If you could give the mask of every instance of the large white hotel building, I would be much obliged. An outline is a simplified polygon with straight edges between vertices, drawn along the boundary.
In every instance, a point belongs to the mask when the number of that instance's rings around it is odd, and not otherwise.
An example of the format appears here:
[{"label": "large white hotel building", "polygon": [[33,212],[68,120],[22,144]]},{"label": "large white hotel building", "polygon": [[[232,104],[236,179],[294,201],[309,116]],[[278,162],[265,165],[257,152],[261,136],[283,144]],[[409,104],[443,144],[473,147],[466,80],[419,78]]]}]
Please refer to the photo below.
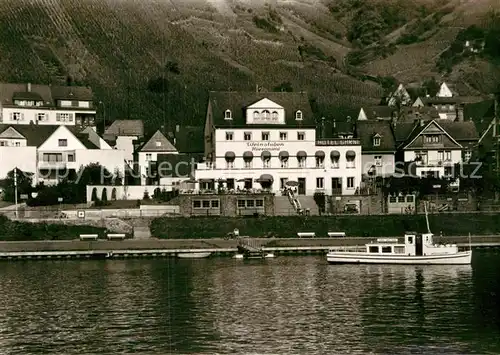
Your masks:
[{"label": "large white hotel building", "polygon": [[317,125],[306,93],[270,92],[210,92],[205,125],[205,162],[198,165],[195,171],[195,177],[200,189],[217,189],[219,179],[224,181],[224,186],[230,189],[267,189],[278,194],[286,185],[286,181],[295,181],[298,195],[312,195],[316,192],[322,192],[328,195],[350,195],[355,194],[360,185],[362,173],[362,158],[360,141],[350,136],[340,136],[324,131],[317,135]]}]

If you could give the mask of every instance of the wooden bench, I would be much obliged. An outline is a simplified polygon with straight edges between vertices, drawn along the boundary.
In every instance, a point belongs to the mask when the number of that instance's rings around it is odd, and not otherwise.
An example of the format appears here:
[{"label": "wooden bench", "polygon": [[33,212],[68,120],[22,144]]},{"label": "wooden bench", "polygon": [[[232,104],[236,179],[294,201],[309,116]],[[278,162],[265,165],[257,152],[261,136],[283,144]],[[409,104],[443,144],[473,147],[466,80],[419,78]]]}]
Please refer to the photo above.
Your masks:
[{"label": "wooden bench", "polygon": [[315,233],[313,232],[301,232],[297,233],[298,237],[301,238],[313,238],[315,237]]},{"label": "wooden bench", "polygon": [[328,232],[328,236],[331,237],[346,237],[346,234],[343,232]]},{"label": "wooden bench", "polygon": [[126,235],[124,234],[107,234],[107,239],[110,240],[124,240],[126,237]]},{"label": "wooden bench", "polygon": [[97,241],[98,237],[98,234],[82,234],[78,237],[80,237],[80,240],[93,240]]}]

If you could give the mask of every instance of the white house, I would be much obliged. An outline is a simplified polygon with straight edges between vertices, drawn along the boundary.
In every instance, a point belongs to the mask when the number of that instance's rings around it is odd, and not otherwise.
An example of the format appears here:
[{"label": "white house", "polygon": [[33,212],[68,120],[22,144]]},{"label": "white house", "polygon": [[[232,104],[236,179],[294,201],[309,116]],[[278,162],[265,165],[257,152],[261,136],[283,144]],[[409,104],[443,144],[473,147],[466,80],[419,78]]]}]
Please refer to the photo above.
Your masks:
[{"label": "white house", "polygon": [[395,163],[396,145],[393,130],[390,121],[372,120],[362,120],[357,122],[356,129],[356,135],[360,140],[362,147],[362,157],[363,175],[371,177],[380,176],[389,176],[395,173]]},{"label": "white house", "polygon": [[243,189],[264,188],[276,193],[283,189],[289,180],[298,183],[297,192],[301,195],[312,195],[316,192],[323,192],[327,194],[354,194],[359,186],[361,178],[361,145],[358,139],[333,139],[316,137],[316,126],[308,98],[307,93],[269,92],[210,92],[205,125],[205,164],[198,164],[195,174],[200,189],[214,189],[218,179],[224,179],[228,189]]},{"label": "white house", "polygon": [[44,125],[93,126],[95,122],[96,111],[93,104],[92,99],[93,94],[91,88],[76,86],[57,86],[26,84],[0,83],[0,124],[19,125]]},{"label": "white house", "polygon": [[455,168],[457,164],[461,163],[470,159],[473,150],[478,140],[477,132],[473,122],[452,122],[445,120],[432,120],[427,122],[423,121],[415,123],[411,129],[405,125],[396,126],[396,130],[405,131],[406,138],[400,146],[400,148],[403,153],[404,161],[409,167],[409,172],[419,177],[425,177],[429,175],[440,178],[450,178],[456,174]]},{"label": "white house", "polygon": [[49,184],[56,183],[64,177],[74,177],[81,167],[93,163],[98,163],[107,169],[110,173],[124,176],[124,151],[113,149],[106,144],[100,147],[92,142],[93,138],[88,133],[80,134],[76,129],[66,126],[54,126],[44,125],[40,126],[30,125],[0,125],[0,176],[4,179],[8,172],[16,168],[34,174],[34,184],[42,181]]},{"label": "white house", "polygon": [[138,156],[137,160],[141,179],[141,185],[145,185],[150,184],[151,176],[149,167],[152,162],[158,162],[158,155],[171,154],[178,154],[177,150],[174,146],[165,136],[165,135],[158,130],[137,150]]},{"label": "white house", "polygon": [[437,94],[436,93],[436,97],[443,98],[449,98],[453,97],[458,96],[454,91],[452,87],[444,82],[441,85],[439,90]]},{"label": "white house", "polygon": [[116,120],[108,127],[107,127],[102,137],[111,144],[114,148],[125,151],[126,160],[129,166],[133,168],[134,158],[135,142],[143,138],[144,134],[143,120]]},{"label": "white house", "polygon": [[398,88],[392,93],[389,95],[387,103],[389,104],[387,105],[393,107],[398,105],[405,106],[409,105],[413,102],[412,101],[411,97],[406,89],[403,84],[399,84]]}]

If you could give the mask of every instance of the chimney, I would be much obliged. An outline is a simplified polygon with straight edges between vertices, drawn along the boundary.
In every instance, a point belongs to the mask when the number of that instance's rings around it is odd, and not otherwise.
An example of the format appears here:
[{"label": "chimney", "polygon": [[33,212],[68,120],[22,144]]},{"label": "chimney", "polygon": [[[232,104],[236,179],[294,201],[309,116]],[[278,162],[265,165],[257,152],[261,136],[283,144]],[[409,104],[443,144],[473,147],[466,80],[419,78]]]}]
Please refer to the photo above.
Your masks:
[{"label": "chimney", "polygon": [[325,117],[322,117],[322,121],[321,134],[321,138],[325,138]]},{"label": "chimney", "polygon": [[421,118],[418,120],[419,122],[420,127],[423,127],[425,123],[424,121],[425,120]]},{"label": "chimney", "polygon": [[175,129],[176,127],[176,133],[179,133],[180,129],[180,125],[176,125]]},{"label": "chimney", "polygon": [[31,83],[27,83],[27,92],[31,92]]},{"label": "chimney", "polygon": [[337,120],[333,119],[333,128],[336,129],[336,121]]},{"label": "chimney", "polygon": [[464,121],[464,106],[460,104],[457,104],[456,107],[456,115],[457,121],[462,122]]},{"label": "chimney", "polygon": [[259,86],[260,85],[256,84],[256,91],[258,94],[259,90]]}]

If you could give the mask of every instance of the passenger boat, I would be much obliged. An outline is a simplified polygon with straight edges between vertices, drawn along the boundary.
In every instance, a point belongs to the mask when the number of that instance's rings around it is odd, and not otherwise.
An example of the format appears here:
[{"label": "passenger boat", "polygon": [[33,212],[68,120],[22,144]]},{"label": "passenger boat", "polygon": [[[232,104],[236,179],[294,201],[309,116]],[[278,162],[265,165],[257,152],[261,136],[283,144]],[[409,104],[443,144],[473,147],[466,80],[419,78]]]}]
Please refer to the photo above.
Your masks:
[{"label": "passenger boat", "polygon": [[361,263],[384,264],[421,264],[444,265],[464,265],[471,264],[472,252],[469,238],[469,250],[465,251],[459,251],[456,244],[446,245],[434,244],[433,239],[433,235],[430,231],[427,213],[427,209],[425,207],[428,233],[419,234],[415,232],[406,232],[404,236],[404,241],[400,242],[398,238],[385,238],[377,239],[376,243],[370,243],[365,245],[362,250],[348,250],[341,248],[331,248],[327,254],[327,261],[332,264],[337,263]]},{"label": "passenger boat", "polygon": [[211,254],[211,252],[187,252],[185,253],[181,253],[177,254],[178,258],[187,258],[191,259],[196,258],[206,258],[210,256]]}]

